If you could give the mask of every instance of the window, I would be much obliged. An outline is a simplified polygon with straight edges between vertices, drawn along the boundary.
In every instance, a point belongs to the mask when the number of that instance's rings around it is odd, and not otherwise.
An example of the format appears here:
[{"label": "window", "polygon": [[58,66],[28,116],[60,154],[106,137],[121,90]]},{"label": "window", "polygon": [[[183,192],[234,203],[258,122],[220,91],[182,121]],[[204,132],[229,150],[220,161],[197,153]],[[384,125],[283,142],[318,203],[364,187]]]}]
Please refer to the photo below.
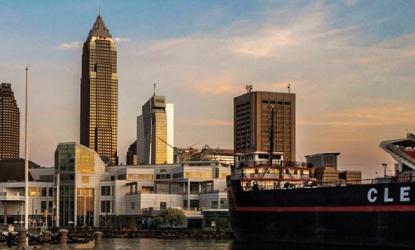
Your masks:
[{"label": "window", "polygon": [[228,209],[228,200],[225,198],[221,198],[220,201],[220,208],[223,209]]},{"label": "window", "polygon": [[49,201],[48,210],[49,213],[52,213],[53,209],[53,201]]},{"label": "window", "polygon": [[211,208],[213,209],[217,209],[218,207],[218,201],[212,201],[211,204]]},{"label": "window", "polygon": [[104,196],[110,196],[111,194],[111,186],[102,186],[101,189],[101,195]]},{"label": "window", "polygon": [[41,201],[41,210],[42,212],[47,209],[47,202],[45,201]]},{"label": "window", "polygon": [[132,202],[131,205],[131,210],[134,210],[135,208],[135,202]]},{"label": "window", "polygon": [[89,176],[82,176],[82,184],[89,184]]},{"label": "window", "polygon": [[165,202],[160,202],[160,210],[165,210],[167,207],[167,203]]},{"label": "window", "polygon": [[101,213],[110,213],[111,211],[111,201],[107,200],[103,200],[105,201],[101,201]]},{"label": "window", "polygon": [[49,188],[48,192],[49,190],[49,197],[53,197],[53,188]]},{"label": "window", "polygon": [[42,194],[41,195],[45,197],[47,194],[47,188],[42,188],[41,191]]}]

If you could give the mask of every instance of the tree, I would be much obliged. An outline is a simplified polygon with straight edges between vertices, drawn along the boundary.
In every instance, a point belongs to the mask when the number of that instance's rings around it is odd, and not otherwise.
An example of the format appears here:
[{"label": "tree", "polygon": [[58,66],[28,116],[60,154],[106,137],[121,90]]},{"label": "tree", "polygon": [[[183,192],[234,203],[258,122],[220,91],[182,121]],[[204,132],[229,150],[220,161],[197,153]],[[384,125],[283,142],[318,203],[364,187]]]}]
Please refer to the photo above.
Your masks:
[{"label": "tree", "polygon": [[184,214],[181,210],[173,208],[169,208],[161,212],[159,216],[155,217],[153,220],[154,226],[155,224],[158,228],[159,227],[163,225],[170,225],[171,229],[174,226],[180,226],[186,223],[186,218]]}]

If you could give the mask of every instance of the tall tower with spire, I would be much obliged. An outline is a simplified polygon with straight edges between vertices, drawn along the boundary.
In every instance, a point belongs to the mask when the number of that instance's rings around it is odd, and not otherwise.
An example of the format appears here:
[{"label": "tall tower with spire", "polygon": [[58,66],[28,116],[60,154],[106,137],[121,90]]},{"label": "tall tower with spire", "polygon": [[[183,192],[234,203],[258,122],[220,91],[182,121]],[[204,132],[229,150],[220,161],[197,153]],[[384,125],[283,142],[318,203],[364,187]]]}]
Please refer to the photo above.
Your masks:
[{"label": "tall tower with spire", "polygon": [[80,140],[81,144],[95,150],[108,165],[118,165],[117,146],[118,106],[118,88],[117,65],[117,54],[115,42],[103,21],[101,15],[98,15],[94,24],[88,35],[87,39],[83,45],[82,62],[81,89],[81,99]]}]

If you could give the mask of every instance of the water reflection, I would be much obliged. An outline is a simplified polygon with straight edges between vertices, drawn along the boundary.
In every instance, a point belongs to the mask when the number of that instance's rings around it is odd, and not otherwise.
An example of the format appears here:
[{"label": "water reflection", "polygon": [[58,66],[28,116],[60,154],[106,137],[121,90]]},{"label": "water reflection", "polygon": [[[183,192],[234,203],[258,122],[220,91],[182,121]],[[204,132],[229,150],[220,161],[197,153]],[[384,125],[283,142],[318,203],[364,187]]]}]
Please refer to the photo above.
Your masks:
[{"label": "water reflection", "polygon": [[[371,248],[365,247],[361,247],[339,246],[335,246],[313,245],[296,244],[270,243],[246,242],[238,242],[234,241],[236,242],[231,242],[229,249],[236,250],[254,250],[259,249],[263,250],[267,249],[280,250],[390,250],[390,248],[386,248],[372,247]],[[399,249],[394,249],[397,250]]]},{"label": "water reflection", "polygon": [[206,250],[210,249],[225,250],[257,250],[255,249],[266,250],[270,249],[273,250],[380,250],[380,248],[343,247],[339,246],[306,245],[294,244],[276,244],[252,242],[233,242],[230,240],[212,240],[190,239],[164,239],[143,238],[139,239],[103,239],[103,249],[116,250],[145,250],[183,250],[187,249],[198,250]]},{"label": "water reflection", "polygon": [[215,240],[207,240],[185,239],[164,239],[144,238],[139,239],[103,239],[103,245],[104,249],[117,250],[131,250],[135,249],[140,250],[160,250],[164,249],[173,250],[182,250],[187,249],[204,250],[211,249],[226,250],[230,249],[231,241],[227,240],[223,240],[219,241]]}]

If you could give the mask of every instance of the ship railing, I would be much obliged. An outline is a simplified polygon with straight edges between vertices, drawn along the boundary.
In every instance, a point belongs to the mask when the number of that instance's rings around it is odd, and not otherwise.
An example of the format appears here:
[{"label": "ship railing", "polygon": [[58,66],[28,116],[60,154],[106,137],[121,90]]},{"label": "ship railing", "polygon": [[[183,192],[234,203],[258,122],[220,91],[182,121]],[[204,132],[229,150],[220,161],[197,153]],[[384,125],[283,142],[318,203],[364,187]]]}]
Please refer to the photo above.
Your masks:
[{"label": "ship railing", "polygon": [[386,177],[370,179],[343,180],[333,181],[325,181],[305,180],[301,182],[301,180],[289,182],[282,179],[280,183],[284,183],[280,185],[278,183],[274,183],[274,185],[262,185],[259,183],[256,187],[251,185],[246,185],[242,187],[246,191],[250,191],[254,189],[264,190],[281,189],[287,189],[310,188],[333,187],[338,187],[356,185],[369,185],[387,183],[401,183],[414,182],[415,180],[412,178],[404,180],[400,178],[394,176],[392,177]]}]

